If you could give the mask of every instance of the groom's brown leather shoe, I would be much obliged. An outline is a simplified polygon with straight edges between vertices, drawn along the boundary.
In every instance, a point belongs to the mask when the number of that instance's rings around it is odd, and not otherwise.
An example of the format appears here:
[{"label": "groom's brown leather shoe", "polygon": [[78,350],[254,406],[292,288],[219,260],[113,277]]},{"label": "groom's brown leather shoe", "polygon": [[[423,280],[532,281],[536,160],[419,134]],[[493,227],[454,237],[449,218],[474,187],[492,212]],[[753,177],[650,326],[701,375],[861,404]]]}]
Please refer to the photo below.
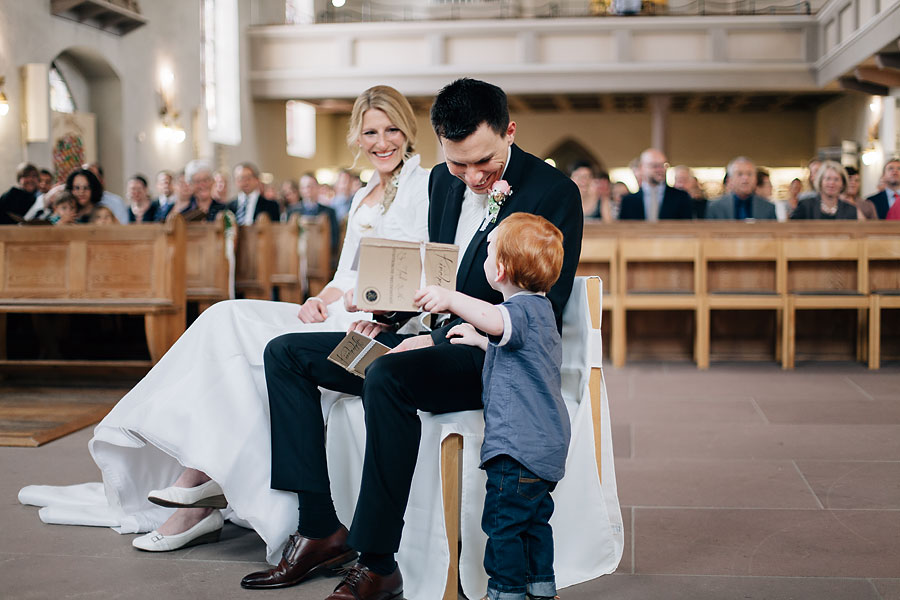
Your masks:
[{"label": "groom's brown leather shoe", "polygon": [[376,574],[360,563],[356,563],[347,571],[342,580],[335,590],[326,600],[384,600],[401,599],[403,591],[403,582],[399,567],[395,568],[394,572],[386,576]]},{"label": "groom's brown leather shoe", "polygon": [[305,538],[298,531],[291,535],[278,565],[272,569],[249,574],[242,579],[241,586],[248,589],[268,589],[288,587],[318,575],[334,575],[344,565],[356,559],[357,553],[347,545],[348,530],[343,525],[328,538],[316,539]]}]

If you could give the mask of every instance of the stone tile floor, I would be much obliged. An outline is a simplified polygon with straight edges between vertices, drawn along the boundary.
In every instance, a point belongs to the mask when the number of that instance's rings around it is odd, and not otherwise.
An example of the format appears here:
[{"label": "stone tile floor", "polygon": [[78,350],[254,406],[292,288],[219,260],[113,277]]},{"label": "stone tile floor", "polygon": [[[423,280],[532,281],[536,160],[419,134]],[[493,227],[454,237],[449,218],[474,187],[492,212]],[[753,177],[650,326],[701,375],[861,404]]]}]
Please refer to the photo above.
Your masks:
[{"label": "stone tile floor", "polygon": [[[637,364],[621,369],[606,368],[619,490],[626,530],[626,548],[620,567],[614,574],[560,591],[563,600],[612,599],[622,600],[671,599],[900,600],[900,369],[895,364],[875,373],[853,364],[803,365],[791,373],[772,365],[717,365],[703,373],[688,365]],[[228,524],[221,543],[163,555],[140,554],[130,547],[131,536],[121,536],[106,528],[47,526],[38,521],[36,509],[17,504],[17,489],[28,483],[64,484],[95,480],[100,477],[87,452],[88,429],[36,449],[0,447],[0,598],[233,598],[286,597],[319,600],[327,596],[336,580],[315,580],[293,589],[254,593],[239,588],[239,577],[263,565],[264,547],[255,533]]]}]

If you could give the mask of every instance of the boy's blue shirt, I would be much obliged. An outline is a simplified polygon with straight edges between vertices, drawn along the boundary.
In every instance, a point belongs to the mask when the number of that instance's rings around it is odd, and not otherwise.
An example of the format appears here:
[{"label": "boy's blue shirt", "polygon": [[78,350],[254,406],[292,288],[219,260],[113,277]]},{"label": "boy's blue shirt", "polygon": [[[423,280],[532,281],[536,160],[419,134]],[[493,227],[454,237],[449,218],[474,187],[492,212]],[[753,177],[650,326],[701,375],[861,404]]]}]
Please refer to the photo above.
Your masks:
[{"label": "boy's blue shirt", "polygon": [[544,295],[524,292],[514,295],[498,306],[503,316],[504,328],[501,337],[490,336],[483,369],[483,393],[485,436],[481,451],[481,465],[497,455],[508,455],[545,480],[557,482],[563,477],[571,430],[569,417],[562,397],[560,369],[562,355],[561,342],[551,303]]}]

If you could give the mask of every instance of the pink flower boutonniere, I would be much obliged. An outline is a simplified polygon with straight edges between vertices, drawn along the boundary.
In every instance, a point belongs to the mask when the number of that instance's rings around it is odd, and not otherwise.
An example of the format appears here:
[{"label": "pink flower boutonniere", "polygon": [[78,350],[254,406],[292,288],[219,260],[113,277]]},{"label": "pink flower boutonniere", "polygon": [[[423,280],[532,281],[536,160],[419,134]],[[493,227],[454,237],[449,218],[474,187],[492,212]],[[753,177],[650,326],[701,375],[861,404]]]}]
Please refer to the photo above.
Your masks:
[{"label": "pink flower boutonniere", "polygon": [[513,190],[507,181],[503,180],[498,180],[493,185],[488,195],[488,219],[490,223],[495,223],[499,212],[501,208],[512,194]]}]

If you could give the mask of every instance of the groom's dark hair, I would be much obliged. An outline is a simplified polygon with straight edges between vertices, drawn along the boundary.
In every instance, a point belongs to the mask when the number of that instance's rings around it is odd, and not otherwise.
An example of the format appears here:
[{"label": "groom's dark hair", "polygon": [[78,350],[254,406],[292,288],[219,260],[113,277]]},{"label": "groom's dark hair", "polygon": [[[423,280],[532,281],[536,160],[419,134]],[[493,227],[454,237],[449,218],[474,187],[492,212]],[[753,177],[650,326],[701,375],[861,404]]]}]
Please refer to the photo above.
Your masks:
[{"label": "groom's dark hair", "polygon": [[481,124],[485,123],[496,133],[501,136],[505,134],[510,121],[506,94],[501,88],[485,82],[469,78],[461,78],[444,87],[435,98],[430,114],[432,126],[439,137],[452,141],[461,141],[476,131]]}]

